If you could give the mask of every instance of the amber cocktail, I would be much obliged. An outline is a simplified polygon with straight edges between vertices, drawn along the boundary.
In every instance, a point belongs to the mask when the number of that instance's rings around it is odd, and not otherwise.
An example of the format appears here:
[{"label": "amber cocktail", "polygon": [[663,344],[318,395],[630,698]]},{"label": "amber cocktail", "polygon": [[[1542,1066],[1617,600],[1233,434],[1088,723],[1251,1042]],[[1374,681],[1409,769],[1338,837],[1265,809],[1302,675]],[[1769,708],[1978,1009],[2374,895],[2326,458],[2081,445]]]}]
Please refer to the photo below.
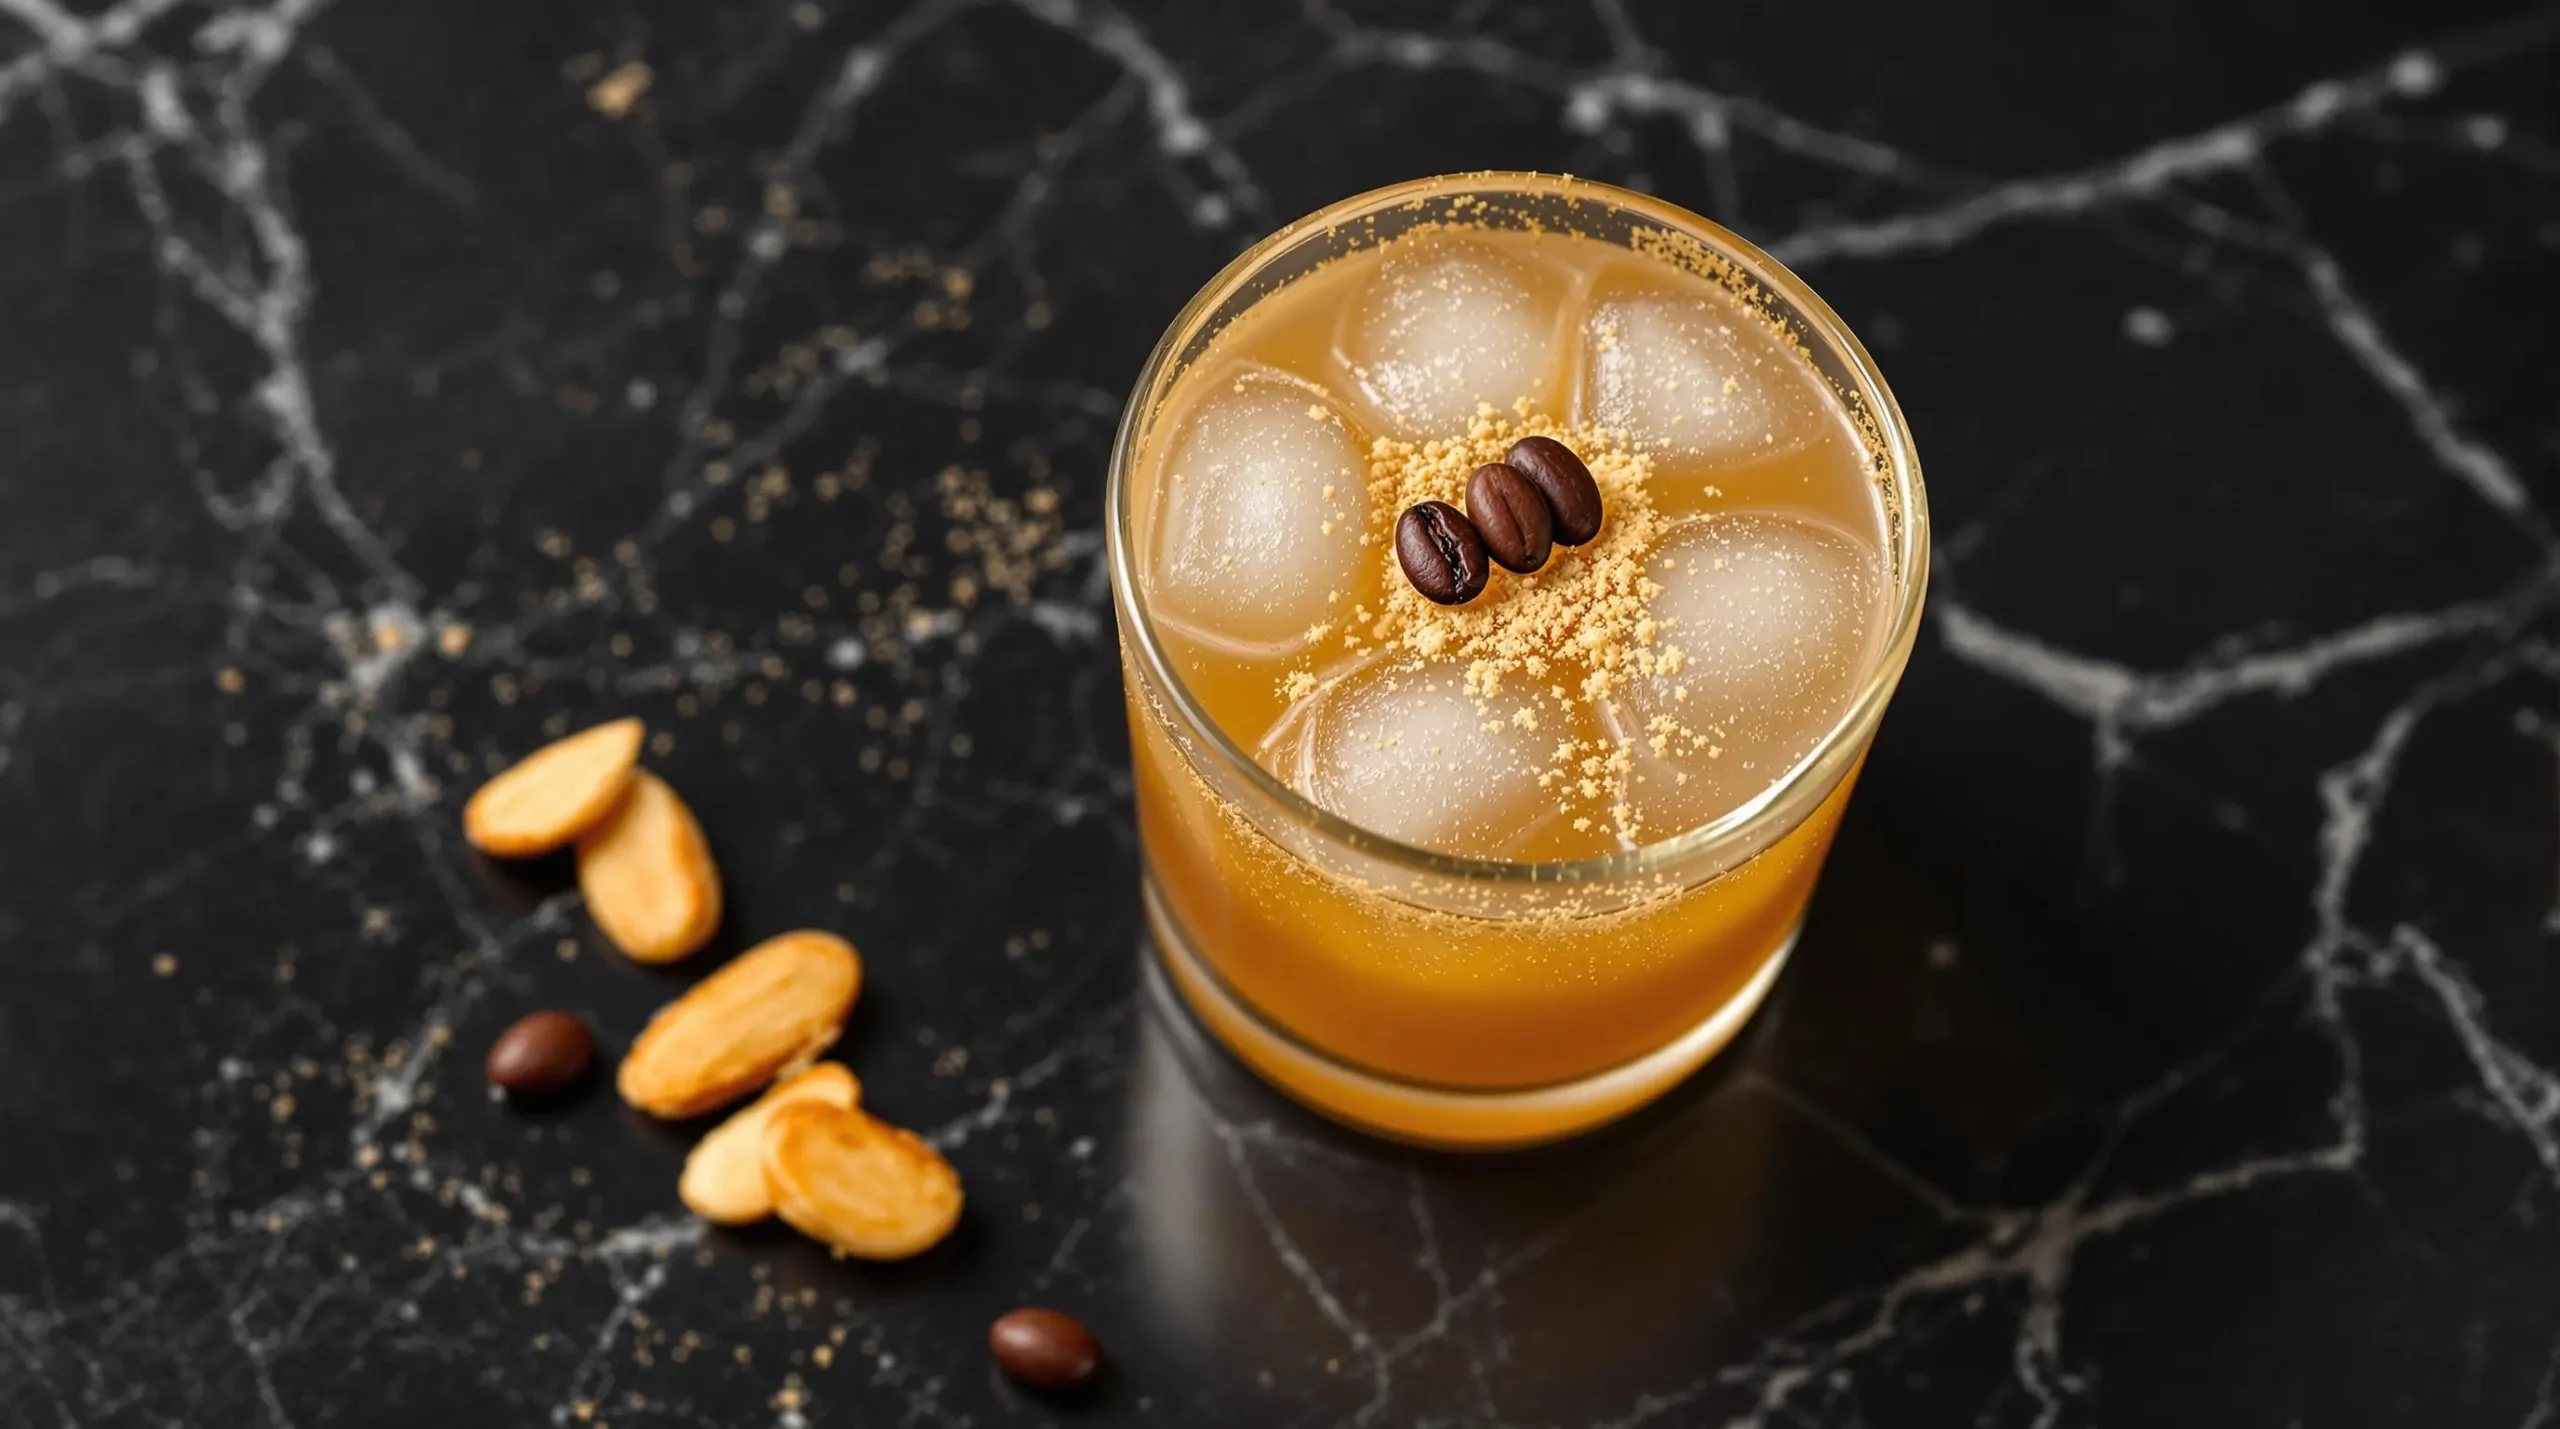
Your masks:
[{"label": "amber cocktail", "polygon": [[[1727,1043],[1776,979],[1917,625],[1928,551],[1920,471],[1890,394],[1854,337],[1792,274],[1716,225],[1647,196],[1563,177],[1482,173],[1421,181],[1348,199],[1276,233],[1220,273],[1178,318],[1139,377],[1112,457],[1110,537],[1152,935],[1174,986],[1228,1048],[1290,1094],[1335,1118],[1419,1143],[1495,1147],[1553,1139],[1619,1116],[1673,1085]],[[1597,531],[1518,572],[1496,568],[1464,604],[1398,563],[1397,520],[1421,501],[1466,505],[1469,476],[1527,438],[1556,442],[1586,462],[1603,511]]]}]

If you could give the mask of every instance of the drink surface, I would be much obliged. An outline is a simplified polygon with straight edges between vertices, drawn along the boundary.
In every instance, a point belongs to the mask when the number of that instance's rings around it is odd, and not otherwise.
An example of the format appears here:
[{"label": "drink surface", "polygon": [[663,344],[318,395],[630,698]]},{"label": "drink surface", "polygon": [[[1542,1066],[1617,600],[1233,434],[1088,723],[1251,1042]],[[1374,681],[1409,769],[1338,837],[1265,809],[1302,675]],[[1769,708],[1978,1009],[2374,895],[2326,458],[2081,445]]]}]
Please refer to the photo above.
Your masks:
[{"label": "drink surface", "polygon": [[[1655,842],[1712,820],[1757,796],[1815,747],[1844,714],[1874,662],[1890,618],[1885,515],[1868,449],[1836,396],[1777,326],[1710,276],[1670,259],[1567,234],[1434,225],[1330,263],[1262,299],[1215,337],[1175,385],[1137,463],[1132,514],[1148,605],[1172,665],[1221,730],[1290,787],[1361,827],[1435,852],[1523,861],[1579,859]],[[1396,565],[1389,531],[1404,506],[1424,496],[1463,505],[1466,473],[1523,430],[1558,434],[1603,472],[1608,522],[1589,547],[1563,548],[1531,576],[1496,570],[1486,592],[1466,607],[1421,606]]]}]

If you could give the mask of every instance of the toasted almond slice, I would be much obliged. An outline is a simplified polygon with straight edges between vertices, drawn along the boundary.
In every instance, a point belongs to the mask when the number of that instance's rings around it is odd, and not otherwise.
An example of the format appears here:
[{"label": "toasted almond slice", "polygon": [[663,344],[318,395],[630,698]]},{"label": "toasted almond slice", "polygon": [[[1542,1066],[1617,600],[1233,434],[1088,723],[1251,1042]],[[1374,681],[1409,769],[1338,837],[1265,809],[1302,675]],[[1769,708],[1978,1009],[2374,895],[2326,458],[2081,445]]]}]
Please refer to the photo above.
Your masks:
[{"label": "toasted almond slice", "polygon": [[721,883],[701,827],[679,796],[654,774],[638,769],[620,806],[577,840],[578,882],[592,918],[623,953],[646,964],[671,962],[692,953],[718,928],[722,910]]},{"label": "toasted almond slice", "polygon": [[688,1156],[678,1187],[682,1202],[705,1220],[724,1225],[741,1225],[760,1220],[773,1211],[761,1168],[762,1148],[769,1120],[781,1107],[805,1100],[845,1109],[858,1105],[859,1083],[840,1063],[820,1062],[780,1082],[704,1136]]},{"label": "toasted almond slice", "polygon": [[939,1242],[955,1227],[964,1200],[956,1170],[930,1145],[910,1132],[888,1125],[861,1111],[801,1100],[777,1110],[767,1127],[762,1156],[763,1174],[774,1209],[786,1223],[844,1253],[868,1259],[899,1259],[918,1254]]},{"label": "toasted almond slice", "polygon": [[658,1012],[628,1050],[617,1076],[619,1092],[630,1105],[662,1118],[686,1118],[714,1110],[759,1087],[796,1062],[806,1064],[833,1042],[860,986],[860,961],[850,944],[826,932],[797,931],[772,938],[736,958]]},{"label": "toasted almond slice", "polygon": [[466,839],[476,847],[500,857],[531,857],[562,847],[612,812],[630,785],[645,732],[641,721],[633,717],[603,723],[546,745],[486,782],[466,803],[463,818]]}]

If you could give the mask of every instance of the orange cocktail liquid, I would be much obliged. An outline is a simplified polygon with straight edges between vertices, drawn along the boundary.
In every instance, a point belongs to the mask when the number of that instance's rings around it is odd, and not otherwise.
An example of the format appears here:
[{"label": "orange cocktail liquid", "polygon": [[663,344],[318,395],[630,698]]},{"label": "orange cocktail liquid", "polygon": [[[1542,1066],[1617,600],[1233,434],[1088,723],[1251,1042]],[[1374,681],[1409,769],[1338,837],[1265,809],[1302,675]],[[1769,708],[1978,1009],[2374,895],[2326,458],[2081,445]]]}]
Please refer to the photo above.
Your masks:
[{"label": "orange cocktail liquid", "polygon": [[[1546,882],[1534,871],[1646,848],[1749,802],[1808,755],[1884,659],[1893,584],[1875,444],[1781,331],[1713,276],[1665,256],[1579,236],[1441,225],[1335,259],[1260,299],[1200,348],[1145,421],[1130,469],[1130,538],[1165,661],[1225,739],[1323,808],[1405,845],[1510,867],[1503,878],[1344,853],[1219,759],[1122,636],[1150,914],[1175,984],[1221,1040],[1283,1089],[1336,1117],[1417,1141],[1464,1145],[1532,1143],[1600,1123],[1656,1095],[1714,1052],[1756,1002],[1792,941],[1855,778],[1855,762],[1800,820],[1730,867]],[[1606,424],[1646,457],[1656,642],[1684,647],[1684,670],[1593,703],[1570,698],[1583,672],[1569,658],[1531,683],[1556,693],[1529,713],[1477,703],[1489,720],[1451,719],[1433,669],[1337,638],[1383,607],[1397,573],[1384,534],[1396,515],[1367,485],[1375,441],[1448,439],[1504,409],[1587,432]],[[1591,796],[1588,763],[1542,780],[1533,768],[1558,738],[1619,751]],[[1313,639],[1297,627],[1314,591],[1330,582]],[[1647,741],[1669,710],[1688,738]],[[1358,453],[1341,478],[1309,473],[1347,451]],[[1303,398],[1307,430],[1270,426]],[[1524,579],[1496,569],[1487,600]]]}]

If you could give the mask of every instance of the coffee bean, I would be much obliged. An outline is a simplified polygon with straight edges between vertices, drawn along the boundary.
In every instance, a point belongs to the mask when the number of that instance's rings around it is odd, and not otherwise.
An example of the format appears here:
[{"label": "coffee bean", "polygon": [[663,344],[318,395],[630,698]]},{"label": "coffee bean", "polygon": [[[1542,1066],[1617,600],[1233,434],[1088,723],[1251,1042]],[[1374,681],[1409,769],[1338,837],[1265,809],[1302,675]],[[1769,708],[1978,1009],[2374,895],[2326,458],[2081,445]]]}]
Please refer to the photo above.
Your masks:
[{"label": "coffee bean", "polygon": [[1429,501],[1410,507],[1400,516],[1395,533],[1399,562],[1414,587],[1432,601],[1445,605],[1466,603],[1482,592],[1490,571],[1482,537],[1465,515],[1445,502]]},{"label": "coffee bean", "polygon": [[1516,469],[1500,463],[1481,466],[1470,476],[1466,496],[1468,514],[1492,559],[1513,572],[1534,573],[1549,560],[1554,517],[1543,495]]},{"label": "coffee bean", "polygon": [[1005,1313],[993,1322],[989,1331],[989,1345],[999,1365],[1014,1378],[1038,1389],[1056,1390],[1075,1388],[1092,1379],[1100,1364],[1100,1347],[1092,1334],[1081,1322],[1057,1310],[1024,1306]]},{"label": "coffee bean", "polygon": [[516,1021],[492,1043],[484,1063],[487,1081],[514,1097],[539,1097],[565,1090],[583,1075],[593,1058],[594,1040],[586,1024],[573,1014],[556,1011],[538,1011]]},{"label": "coffee bean", "polygon": [[1569,447],[1546,436],[1529,436],[1516,442],[1505,456],[1505,463],[1519,470],[1545,498],[1553,514],[1553,540],[1564,545],[1584,545],[1597,535],[1604,520],[1600,492],[1587,467]]}]

